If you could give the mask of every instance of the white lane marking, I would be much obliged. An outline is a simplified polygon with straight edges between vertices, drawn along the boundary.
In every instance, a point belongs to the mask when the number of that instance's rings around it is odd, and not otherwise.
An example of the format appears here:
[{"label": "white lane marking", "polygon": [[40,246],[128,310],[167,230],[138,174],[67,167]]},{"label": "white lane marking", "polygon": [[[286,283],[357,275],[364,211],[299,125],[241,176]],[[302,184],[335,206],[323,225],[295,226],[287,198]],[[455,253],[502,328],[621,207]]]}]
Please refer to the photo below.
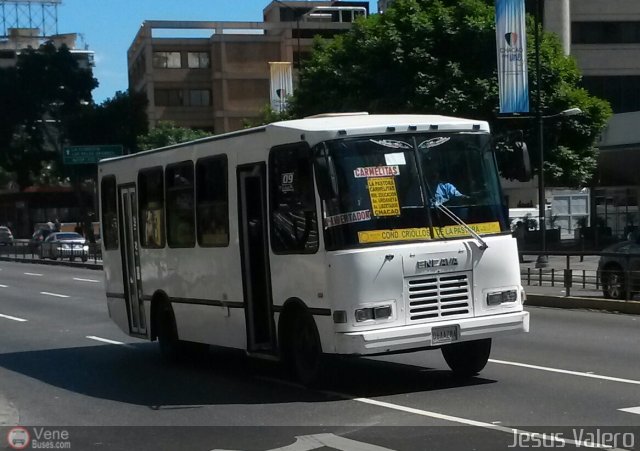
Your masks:
[{"label": "white lane marking", "polygon": [[103,338],[95,336],[86,336],[86,338],[97,341],[110,344],[121,345],[125,345],[125,343],[113,340]]},{"label": "white lane marking", "polygon": [[[375,400],[367,398],[350,398],[354,401],[418,415],[466,425],[510,434],[514,436],[529,438],[542,439],[551,442],[557,442],[559,446],[565,446],[565,444],[571,444],[578,447],[586,445],[580,439],[576,440],[568,439],[561,435],[532,432],[520,429],[507,427],[489,423],[427,411]],[[611,450],[611,444],[602,444],[589,441],[588,447]]]},{"label": "white lane marking", "polygon": [[71,296],[66,295],[53,293],[47,292],[40,292],[40,294],[45,295],[56,297],[64,298],[68,298]]},{"label": "white lane marking", "polygon": [[580,372],[560,369],[520,363],[491,359],[489,359],[489,362],[498,364],[514,366],[545,371],[577,376],[624,383],[638,385],[640,385],[640,380],[634,380],[600,375],[584,372]]},{"label": "white lane marking", "polygon": [[0,284],[0,288],[9,288],[7,287],[9,286],[5,285]]},{"label": "white lane marking", "polygon": [[[323,390],[320,392],[332,397],[338,397],[343,399],[377,406],[403,412],[461,424],[510,434],[514,436],[547,440],[551,442],[558,442],[559,445],[570,444],[577,446],[575,447],[585,446],[585,442],[579,440],[572,440],[558,434],[533,432],[470,419],[443,414],[380,401],[367,398],[357,398],[342,393]],[[286,381],[273,378],[261,377],[257,378],[290,386],[295,386],[301,389],[306,389],[304,386]],[[594,441],[589,441],[588,446],[592,448],[606,449],[614,451],[618,449],[612,448],[610,444],[601,444]]]},{"label": "white lane marking", "polygon": [[640,415],[640,407],[631,407],[629,408],[617,409],[623,412],[635,414]]},{"label": "white lane marking", "polygon": [[73,280],[85,282],[89,282],[98,283],[101,281],[92,279],[77,278],[73,278]]},{"label": "white lane marking", "polygon": [[0,314],[0,317],[11,320],[21,322],[25,322],[29,320],[21,318],[2,314]]},{"label": "white lane marking", "polygon": [[24,275],[35,276],[43,276],[43,274],[37,273],[35,273],[25,272]]}]

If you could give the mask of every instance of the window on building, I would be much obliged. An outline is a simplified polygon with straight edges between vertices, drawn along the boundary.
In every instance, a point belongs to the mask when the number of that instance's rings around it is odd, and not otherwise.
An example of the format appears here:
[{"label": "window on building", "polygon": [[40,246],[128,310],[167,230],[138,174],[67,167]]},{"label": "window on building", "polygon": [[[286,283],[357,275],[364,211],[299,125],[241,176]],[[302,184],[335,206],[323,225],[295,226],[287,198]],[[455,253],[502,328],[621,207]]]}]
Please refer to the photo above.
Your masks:
[{"label": "window on building", "polygon": [[181,90],[177,89],[157,89],[154,91],[155,103],[156,106],[184,106],[183,94]]},{"label": "window on building", "polygon": [[181,68],[181,56],[180,52],[155,51],[157,52],[153,52],[153,68]]},{"label": "window on building", "polygon": [[221,155],[198,160],[196,167],[196,199],[197,221],[197,234],[199,246],[206,247],[228,246],[229,242],[228,186],[227,167],[227,155]]},{"label": "window on building", "polygon": [[611,105],[613,112],[617,114],[622,113],[640,110],[640,76],[584,76],[582,82],[583,87],[593,95],[607,100]]},{"label": "window on building", "polygon": [[143,248],[164,248],[165,244],[164,221],[164,192],[163,171],[161,167],[156,168],[141,170],[138,177],[138,191],[140,235],[140,243]]},{"label": "window on building", "polygon": [[118,235],[117,201],[116,188],[116,180],[114,176],[105,176],[101,182],[101,220],[103,232],[102,234],[104,245],[106,250],[113,250],[118,249],[119,242]]},{"label": "window on building", "polygon": [[207,89],[194,89],[189,91],[189,102],[190,106],[211,106],[211,91]]},{"label": "window on building", "polygon": [[572,44],[617,44],[640,43],[640,22],[630,21],[618,22],[609,21],[605,22],[574,22],[571,24]]},{"label": "window on building", "polygon": [[318,248],[318,240],[317,219],[312,170],[311,150],[305,144],[296,144],[276,147],[271,150],[269,157],[270,174],[271,228],[271,241],[272,249],[277,253],[315,253]]},{"label": "window on building", "polygon": [[178,248],[195,246],[195,225],[194,202],[194,175],[193,162],[187,161],[176,164],[167,166],[165,173],[166,199],[166,204],[167,240],[170,247]]},{"label": "window on building", "polygon": [[210,58],[208,52],[188,52],[188,68],[210,68]]}]

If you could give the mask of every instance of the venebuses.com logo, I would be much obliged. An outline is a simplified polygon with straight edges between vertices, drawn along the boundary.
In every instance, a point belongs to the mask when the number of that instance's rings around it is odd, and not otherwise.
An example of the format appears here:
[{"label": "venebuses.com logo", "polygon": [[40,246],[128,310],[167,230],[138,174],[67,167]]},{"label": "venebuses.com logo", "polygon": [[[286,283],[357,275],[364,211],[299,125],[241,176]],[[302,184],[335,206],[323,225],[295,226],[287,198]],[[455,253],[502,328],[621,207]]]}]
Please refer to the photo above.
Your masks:
[{"label": "venebuses.com logo", "polygon": [[10,429],[7,435],[7,441],[9,445],[12,449],[21,450],[26,449],[29,445],[31,438],[28,430],[22,427],[15,427]]},{"label": "venebuses.com logo", "polygon": [[46,427],[32,427],[30,430],[24,427],[14,427],[7,432],[7,442],[10,448],[15,450],[34,449],[71,449],[70,432],[66,429],[62,429]]}]

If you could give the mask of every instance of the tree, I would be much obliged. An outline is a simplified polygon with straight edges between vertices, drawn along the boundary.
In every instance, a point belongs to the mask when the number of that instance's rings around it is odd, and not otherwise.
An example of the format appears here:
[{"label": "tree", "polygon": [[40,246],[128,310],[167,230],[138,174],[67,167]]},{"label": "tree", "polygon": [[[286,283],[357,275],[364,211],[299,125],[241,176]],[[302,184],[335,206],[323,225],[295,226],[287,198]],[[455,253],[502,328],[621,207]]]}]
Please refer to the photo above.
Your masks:
[{"label": "tree", "polygon": [[[512,130],[522,128],[534,161],[538,147],[534,122],[497,120],[498,94],[495,34],[495,13],[492,0],[396,0],[384,14],[374,15],[355,23],[349,32],[330,41],[317,40],[310,58],[302,69],[298,86],[291,103],[293,115],[302,116],[331,111],[368,111],[372,113],[428,113],[471,117],[489,121],[501,147],[510,147],[507,137]],[[579,87],[580,75],[574,60],[563,55],[557,37],[546,33],[542,37],[541,53],[542,107],[543,114],[551,114],[573,107],[582,108],[584,115],[547,122],[545,152],[547,157],[546,173],[549,181],[569,185],[581,185],[587,183],[596,166],[594,141],[611,113],[608,103],[592,96]],[[535,92],[535,67],[529,63],[530,88]],[[529,20],[528,42],[533,43],[533,21]],[[534,50],[531,44],[528,49],[528,60],[534,62]],[[532,111],[536,111],[535,96],[532,96]]]},{"label": "tree", "polygon": [[170,121],[160,121],[157,126],[150,130],[146,135],[142,135],[138,137],[138,147],[142,150],[146,150],[158,148],[181,143],[209,136],[212,136],[208,132],[181,127]]},{"label": "tree", "polygon": [[0,164],[4,169],[15,173],[18,184],[22,189],[31,183],[33,175],[41,171],[43,161],[59,160],[61,155],[61,147],[70,125],[70,118],[78,114],[85,104],[92,102],[91,92],[98,84],[90,69],[80,68],[66,46],[57,48],[50,41],[36,49],[30,48],[23,51],[18,55],[15,67],[0,69],[0,160]]},{"label": "tree", "polygon": [[94,145],[115,144],[122,145],[125,153],[133,153],[138,152],[137,137],[148,132],[148,123],[146,111],[147,99],[145,94],[128,91],[124,92],[118,90],[113,97],[109,98],[99,105],[89,104],[72,120],[72,125],[68,135],[69,142],[78,145]]}]

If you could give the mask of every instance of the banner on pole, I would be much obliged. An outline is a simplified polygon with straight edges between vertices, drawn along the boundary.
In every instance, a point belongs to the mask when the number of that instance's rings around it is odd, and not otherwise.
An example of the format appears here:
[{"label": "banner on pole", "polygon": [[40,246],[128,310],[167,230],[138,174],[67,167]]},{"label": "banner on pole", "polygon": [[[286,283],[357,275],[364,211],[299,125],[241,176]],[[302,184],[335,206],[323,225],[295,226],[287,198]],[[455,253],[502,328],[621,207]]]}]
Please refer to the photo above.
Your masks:
[{"label": "banner on pole", "polygon": [[293,93],[292,64],[289,62],[269,62],[270,68],[270,92],[271,108],[277,112],[282,112],[286,110],[288,97]]},{"label": "banner on pole", "polygon": [[525,0],[496,0],[496,23],[497,59],[500,106],[500,113],[529,113],[528,69],[527,64],[525,16]]}]

